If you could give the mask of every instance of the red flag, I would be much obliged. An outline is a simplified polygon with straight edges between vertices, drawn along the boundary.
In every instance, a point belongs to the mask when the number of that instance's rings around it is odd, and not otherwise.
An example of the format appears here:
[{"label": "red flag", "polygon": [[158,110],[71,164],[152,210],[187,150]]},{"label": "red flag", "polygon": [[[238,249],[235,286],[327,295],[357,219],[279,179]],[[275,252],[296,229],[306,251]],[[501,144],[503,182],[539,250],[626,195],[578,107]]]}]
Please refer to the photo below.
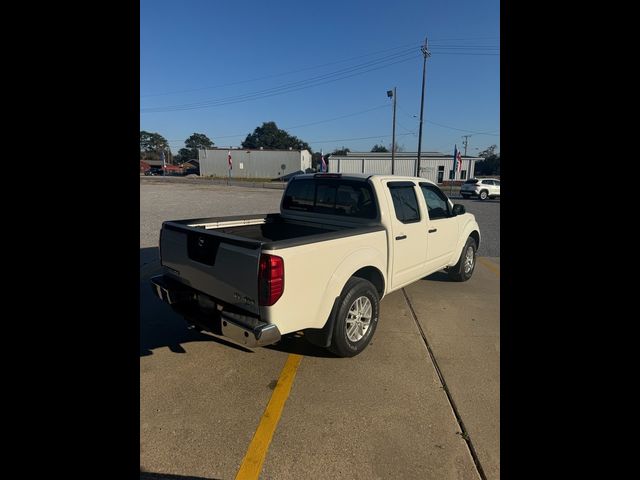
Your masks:
[{"label": "red flag", "polygon": [[457,163],[457,170],[460,171],[462,170],[462,165],[461,152],[459,151],[457,151],[457,159],[456,157]]},{"label": "red flag", "polygon": [[232,159],[230,149],[228,152],[228,162],[229,170],[233,169],[232,168]]}]

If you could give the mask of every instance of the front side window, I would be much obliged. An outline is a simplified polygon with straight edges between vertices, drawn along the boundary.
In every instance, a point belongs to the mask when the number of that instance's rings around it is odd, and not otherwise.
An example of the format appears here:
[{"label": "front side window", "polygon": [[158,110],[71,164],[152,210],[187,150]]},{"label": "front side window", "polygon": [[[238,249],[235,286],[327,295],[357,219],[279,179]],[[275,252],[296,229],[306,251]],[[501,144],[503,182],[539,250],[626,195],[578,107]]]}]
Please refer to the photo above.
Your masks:
[{"label": "front side window", "polygon": [[420,221],[420,216],[417,198],[413,186],[390,186],[390,191],[394,206],[396,216],[399,221],[403,223],[414,223]]},{"label": "front side window", "polygon": [[442,218],[448,218],[450,215],[449,208],[449,204],[445,196],[438,188],[431,185],[421,184],[421,189],[425,199],[430,220]]}]

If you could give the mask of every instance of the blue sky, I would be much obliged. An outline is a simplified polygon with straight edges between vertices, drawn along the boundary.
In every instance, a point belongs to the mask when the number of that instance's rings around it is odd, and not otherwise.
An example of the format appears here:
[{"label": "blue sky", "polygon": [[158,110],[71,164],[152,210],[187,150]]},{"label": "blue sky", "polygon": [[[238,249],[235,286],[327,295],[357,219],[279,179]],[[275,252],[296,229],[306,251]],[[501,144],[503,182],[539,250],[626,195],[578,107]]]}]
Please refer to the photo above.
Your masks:
[{"label": "blue sky", "polygon": [[499,4],[497,0],[396,1],[288,1],[140,0],[140,129],[163,134],[176,154],[187,137],[195,132],[206,134],[219,147],[239,146],[245,136],[266,121],[275,121],[277,125],[310,144],[313,150],[327,153],[344,146],[354,151],[369,151],[375,143],[390,145],[392,129],[392,103],[385,92],[397,86],[396,139],[406,151],[417,151],[422,71],[420,45],[427,35],[432,55],[427,62],[422,151],[448,152],[462,145],[462,135],[470,134],[468,154],[475,154],[492,144],[500,145]]}]

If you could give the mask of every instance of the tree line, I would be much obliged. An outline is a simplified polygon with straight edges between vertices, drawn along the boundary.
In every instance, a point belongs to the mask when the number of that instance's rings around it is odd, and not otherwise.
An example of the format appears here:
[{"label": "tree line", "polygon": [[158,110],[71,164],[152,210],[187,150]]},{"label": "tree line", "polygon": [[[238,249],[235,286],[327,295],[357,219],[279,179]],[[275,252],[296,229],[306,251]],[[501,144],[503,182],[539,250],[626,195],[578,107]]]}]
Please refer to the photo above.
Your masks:
[{"label": "tree line", "polygon": [[[168,142],[161,134],[154,132],[140,131],[140,160],[160,160],[163,151],[168,163],[179,164],[198,159],[198,149],[214,148],[215,144],[208,136],[202,133],[194,133],[185,140],[185,147],[180,149],[172,159]],[[286,150],[290,148],[296,150],[308,149],[312,155],[312,165],[318,165],[321,161],[321,152],[314,152],[308,143],[278,127],[274,121],[264,123],[247,136],[241,144],[242,149],[281,149]],[[497,145],[492,145],[478,155],[485,159],[477,162],[475,169],[476,175],[500,175],[500,154],[496,153]],[[328,157],[334,155],[344,155],[352,150],[344,146],[324,155]],[[377,144],[372,147],[371,152],[389,152],[392,145],[386,146]],[[396,144],[396,151],[404,151],[403,147]]]},{"label": "tree line", "polygon": [[475,169],[475,175],[500,175],[500,154],[496,153],[497,145],[494,144],[478,154],[478,156],[483,158],[483,160],[476,162]]},{"label": "tree line", "polygon": [[[180,149],[177,154],[170,159],[171,154],[168,142],[165,137],[156,132],[143,131],[140,134],[140,160],[161,160],[163,151],[167,161],[176,164],[184,163],[198,158],[198,149],[214,148],[215,144],[208,136],[202,133],[194,133],[185,140],[185,147]],[[256,127],[252,133],[247,135],[241,145],[242,149],[289,149],[300,150],[307,149],[312,155],[313,165],[320,163],[321,152],[314,152],[310,145],[306,142],[277,127],[276,122],[270,121]],[[344,155],[351,150],[344,146],[324,155],[327,157],[331,155]],[[370,151],[375,152],[389,152],[388,147],[376,144]],[[403,151],[402,147],[396,146],[396,151]]]}]

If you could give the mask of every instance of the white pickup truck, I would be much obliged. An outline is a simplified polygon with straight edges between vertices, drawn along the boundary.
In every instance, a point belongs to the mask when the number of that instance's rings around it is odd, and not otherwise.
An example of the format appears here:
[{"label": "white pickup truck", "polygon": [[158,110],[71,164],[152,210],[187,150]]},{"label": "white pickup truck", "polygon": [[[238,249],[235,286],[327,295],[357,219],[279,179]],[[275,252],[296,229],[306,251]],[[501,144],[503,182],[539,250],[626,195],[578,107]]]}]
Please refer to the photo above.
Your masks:
[{"label": "white pickup truck", "polygon": [[328,348],[338,356],[355,356],[369,344],[379,320],[379,302],[386,295],[441,269],[446,269],[453,281],[467,281],[474,271],[476,251],[480,243],[480,230],[473,215],[465,212],[464,206],[453,204],[434,183],[421,178],[358,174],[329,174],[302,174],[291,179],[282,197],[280,213],[244,216],[164,221],[160,236],[160,255],[164,273],[151,279],[154,292],[185,318],[188,324],[228,338],[244,346],[252,347],[276,343],[284,334],[301,331],[311,343]]}]

